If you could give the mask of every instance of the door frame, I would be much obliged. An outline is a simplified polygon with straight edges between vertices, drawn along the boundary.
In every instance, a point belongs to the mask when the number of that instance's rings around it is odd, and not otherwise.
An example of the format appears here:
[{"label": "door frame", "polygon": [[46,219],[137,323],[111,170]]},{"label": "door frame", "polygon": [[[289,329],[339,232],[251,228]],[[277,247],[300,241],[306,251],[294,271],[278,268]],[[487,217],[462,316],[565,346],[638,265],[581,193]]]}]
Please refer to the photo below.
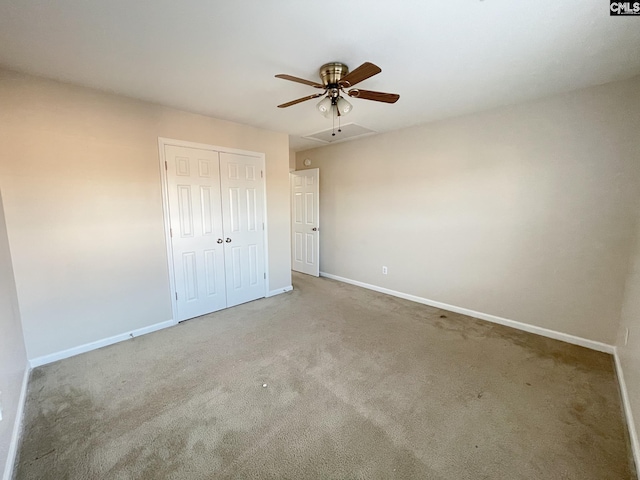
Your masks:
[{"label": "door frame", "polygon": [[172,246],[170,230],[169,201],[165,152],[165,145],[193,148],[212,151],[250,156],[260,160],[260,168],[263,173],[262,180],[264,185],[263,194],[263,209],[264,227],[263,234],[265,283],[265,297],[269,297],[270,273],[268,267],[268,231],[266,173],[264,153],[231,148],[162,137],[158,137],[159,165],[161,181],[164,233],[168,268],[172,317],[173,325],[177,324],[177,303],[175,295],[176,289]]}]

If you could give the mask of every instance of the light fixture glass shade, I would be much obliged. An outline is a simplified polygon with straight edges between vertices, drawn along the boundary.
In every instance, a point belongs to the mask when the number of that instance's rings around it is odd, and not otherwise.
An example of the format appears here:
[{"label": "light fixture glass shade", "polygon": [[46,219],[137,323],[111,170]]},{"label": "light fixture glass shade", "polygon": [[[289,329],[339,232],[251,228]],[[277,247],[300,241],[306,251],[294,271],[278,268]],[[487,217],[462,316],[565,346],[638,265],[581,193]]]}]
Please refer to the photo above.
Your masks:
[{"label": "light fixture glass shade", "polygon": [[331,98],[327,97],[324,97],[317,105],[316,107],[318,110],[324,117],[329,118],[332,114],[333,107],[332,103]]},{"label": "light fixture glass shade", "polygon": [[352,106],[347,100],[342,97],[339,97],[336,103],[337,110],[339,111],[340,115],[340,116],[344,116],[348,114],[352,110]]}]

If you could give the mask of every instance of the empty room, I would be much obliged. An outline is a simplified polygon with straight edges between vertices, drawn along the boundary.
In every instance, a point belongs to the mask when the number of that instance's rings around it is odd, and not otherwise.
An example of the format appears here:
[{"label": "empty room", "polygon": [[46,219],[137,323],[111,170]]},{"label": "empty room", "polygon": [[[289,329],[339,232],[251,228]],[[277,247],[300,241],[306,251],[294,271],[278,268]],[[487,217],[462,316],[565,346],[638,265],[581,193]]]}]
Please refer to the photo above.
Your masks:
[{"label": "empty room", "polygon": [[640,2],[589,0],[573,4],[548,0],[439,2],[198,0],[142,2],[0,0],[0,472],[2,480],[51,479],[514,479],[638,480],[640,447]]}]

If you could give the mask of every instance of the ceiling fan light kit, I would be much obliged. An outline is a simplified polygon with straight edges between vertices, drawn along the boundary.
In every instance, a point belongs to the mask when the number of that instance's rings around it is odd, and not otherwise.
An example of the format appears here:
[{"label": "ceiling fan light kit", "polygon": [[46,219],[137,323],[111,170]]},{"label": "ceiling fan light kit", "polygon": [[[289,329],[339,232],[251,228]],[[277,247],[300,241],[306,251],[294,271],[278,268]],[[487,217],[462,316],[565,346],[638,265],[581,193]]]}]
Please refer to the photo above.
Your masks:
[{"label": "ceiling fan light kit", "polygon": [[399,95],[351,88],[358,83],[371,77],[381,72],[380,68],[370,62],[366,62],[351,72],[345,64],[337,62],[330,62],[320,67],[319,72],[321,83],[311,81],[285,74],[279,74],[275,77],[307,85],[316,88],[325,90],[324,92],[307,96],[279,105],[278,108],[285,108],[305,101],[323,96],[324,97],[316,106],[317,110],[326,118],[338,119],[350,113],[353,107],[341,94],[345,94],[351,97],[387,103],[394,103],[399,99]]},{"label": "ceiling fan light kit", "polygon": [[316,107],[318,110],[325,118],[340,117],[344,116],[351,112],[353,107],[347,100],[340,96],[336,98],[327,96],[318,103]]}]

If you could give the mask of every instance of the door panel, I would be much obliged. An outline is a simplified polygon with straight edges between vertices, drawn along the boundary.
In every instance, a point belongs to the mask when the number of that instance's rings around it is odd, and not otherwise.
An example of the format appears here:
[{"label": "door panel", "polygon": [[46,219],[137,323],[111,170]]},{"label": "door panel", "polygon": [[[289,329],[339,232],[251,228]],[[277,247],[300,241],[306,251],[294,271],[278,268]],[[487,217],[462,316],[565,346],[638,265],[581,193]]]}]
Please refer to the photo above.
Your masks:
[{"label": "door panel", "polygon": [[202,213],[203,234],[210,235],[214,233],[215,216],[220,214],[220,212],[214,212],[212,209],[214,205],[214,199],[216,195],[219,195],[219,191],[215,191],[211,186],[200,186],[201,205],[203,206]]},{"label": "door panel", "polygon": [[223,221],[225,236],[225,263],[227,267],[227,277],[226,286],[228,307],[266,296],[265,295],[264,245],[264,184],[260,172],[261,163],[260,158],[236,154],[220,153],[220,164],[223,211],[230,214],[224,216]]},{"label": "door panel", "polygon": [[319,168],[292,172],[291,176],[292,234],[292,270],[312,275],[319,276]]},{"label": "door panel", "polygon": [[314,234],[308,233],[306,236],[306,263],[309,265],[315,265],[315,259],[314,255],[315,251],[314,245],[316,237]]},{"label": "door panel", "polygon": [[213,151],[165,145],[165,159],[167,163],[167,182],[169,202],[169,217],[172,234],[171,241],[172,245],[177,303],[177,320],[181,321],[224,308],[226,304],[224,255],[223,248],[224,243],[218,245],[217,240],[223,238],[222,206],[220,186],[218,153]]},{"label": "door panel", "polygon": [[198,299],[198,293],[197,270],[195,252],[191,251],[182,253],[182,261],[184,280],[184,297],[186,302],[191,302]]},{"label": "door panel", "polygon": [[216,251],[211,249],[204,252],[205,262],[205,267],[206,289],[207,295],[211,296],[216,294],[218,288],[216,274],[218,274],[218,268],[216,262]]}]

